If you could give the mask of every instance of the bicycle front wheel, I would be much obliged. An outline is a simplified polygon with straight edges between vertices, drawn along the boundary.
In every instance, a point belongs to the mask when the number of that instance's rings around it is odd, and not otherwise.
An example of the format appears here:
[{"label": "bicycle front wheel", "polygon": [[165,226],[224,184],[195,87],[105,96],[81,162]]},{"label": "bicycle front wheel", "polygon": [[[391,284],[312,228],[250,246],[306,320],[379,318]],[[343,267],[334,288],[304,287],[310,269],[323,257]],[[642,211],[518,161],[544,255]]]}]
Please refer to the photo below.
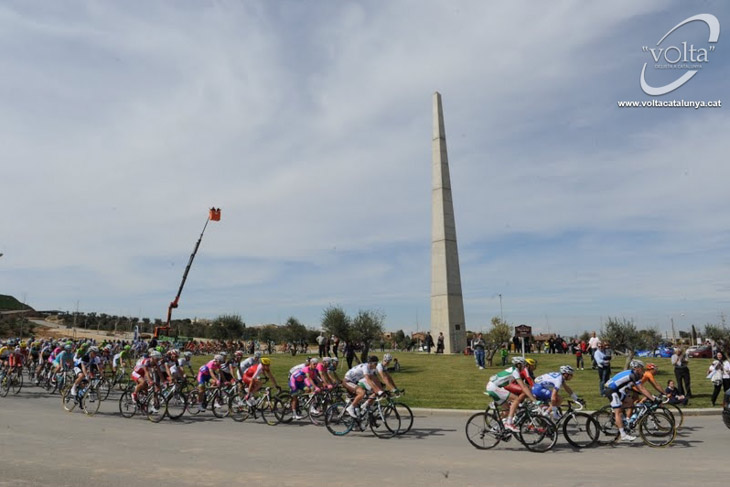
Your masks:
[{"label": "bicycle front wheel", "polygon": [[563,435],[570,445],[576,448],[587,448],[595,446],[598,441],[600,432],[598,422],[587,413],[578,412],[574,412],[563,419]]},{"label": "bicycle front wheel", "polygon": [[557,427],[553,421],[543,416],[532,416],[525,419],[520,425],[520,431],[519,438],[525,447],[532,452],[546,452],[553,448],[557,441],[558,433]]},{"label": "bicycle front wheel", "polygon": [[72,385],[69,381],[69,383],[65,385],[61,393],[62,406],[68,413],[74,410],[77,404],[76,394],[71,394],[71,389]]},{"label": "bicycle front wheel", "polygon": [[171,420],[176,420],[183,416],[187,407],[187,400],[185,395],[180,392],[181,391],[176,390],[167,398],[165,406],[166,413]]},{"label": "bicycle front wheel", "polygon": [[218,418],[224,418],[229,415],[228,399],[228,395],[225,391],[221,390],[216,390],[213,394],[210,404],[213,414]]},{"label": "bicycle front wheel", "polygon": [[250,415],[250,409],[248,405],[245,400],[245,393],[239,393],[230,396],[229,401],[229,405],[230,415],[233,420],[238,422],[242,422],[246,420]]},{"label": "bicycle front wheel", "polygon": [[111,383],[108,378],[104,378],[97,384],[98,393],[100,400],[104,401],[108,399],[110,394],[113,387]]},{"label": "bicycle front wheel", "polygon": [[149,394],[146,399],[146,407],[147,417],[150,421],[154,423],[158,423],[164,418],[166,409],[162,397],[160,393],[156,391]]},{"label": "bicycle front wheel", "polygon": [[100,406],[101,400],[98,389],[90,387],[85,393],[83,397],[80,399],[80,403],[83,410],[85,414],[91,416],[95,415],[98,411]]},{"label": "bicycle front wheel", "polygon": [[336,402],[329,407],[325,413],[325,426],[330,433],[336,436],[344,436],[352,430],[355,420],[346,411],[346,403],[342,402]]},{"label": "bicycle front wheel", "polygon": [[620,433],[615,421],[615,415],[610,406],[605,406],[592,414],[593,419],[597,422],[599,430],[599,436],[597,442],[600,445],[607,445],[617,442]]},{"label": "bicycle front wheel", "polygon": [[19,394],[20,390],[22,389],[23,383],[23,375],[21,370],[19,372],[11,376],[11,381],[10,386],[12,391],[15,395]]},{"label": "bicycle front wheel", "polygon": [[390,405],[398,412],[401,422],[401,426],[397,433],[398,435],[402,435],[408,433],[411,429],[413,425],[414,417],[412,411],[409,406],[403,403],[399,402],[394,402]]},{"label": "bicycle front wheel", "polygon": [[2,382],[0,382],[0,396],[5,398],[8,394],[10,389],[10,379],[7,373],[2,376]]},{"label": "bicycle front wheel", "polygon": [[677,404],[665,403],[665,409],[672,414],[674,421],[676,429],[680,429],[683,424],[684,420],[684,414],[681,408]]},{"label": "bicycle front wheel", "polygon": [[369,421],[371,430],[378,438],[390,438],[396,435],[401,425],[400,417],[397,411],[393,408],[389,406],[383,406],[381,407],[374,407],[370,414]]},{"label": "bicycle front wheel", "polygon": [[484,412],[473,414],[467,421],[465,431],[467,439],[475,448],[485,450],[493,448],[500,442],[504,432],[504,428],[502,424],[492,416],[489,416]]},{"label": "bicycle front wheel", "polygon": [[652,447],[663,447],[672,443],[676,437],[676,429],[674,426],[674,421],[670,414],[662,411],[649,411],[639,422],[638,427],[639,433],[643,441],[648,445]]},{"label": "bicycle front wheel", "polygon": [[282,393],[274,398],[273,405],[273,411],[278,421],[282,423],[290,423],[293,419],[293,413],[291,403],[291,396],[287,393]]},{"label": "bicycle front wheel", "polygon": [[271,426],[278,424],[279,422],[275,409],[275,400],[274,400],[267,396],[265,396],[258,401],[257,406],[258,410],[260,413],[264,422]]},{"label": "bicycle front wheel", "polygon": [[138,408],[136,402],[132,397],[132,392],[135,388],[127,388],[120,397],[119,402],[119,410],[122,417],[126,418],[130,418],[136,414]]}]

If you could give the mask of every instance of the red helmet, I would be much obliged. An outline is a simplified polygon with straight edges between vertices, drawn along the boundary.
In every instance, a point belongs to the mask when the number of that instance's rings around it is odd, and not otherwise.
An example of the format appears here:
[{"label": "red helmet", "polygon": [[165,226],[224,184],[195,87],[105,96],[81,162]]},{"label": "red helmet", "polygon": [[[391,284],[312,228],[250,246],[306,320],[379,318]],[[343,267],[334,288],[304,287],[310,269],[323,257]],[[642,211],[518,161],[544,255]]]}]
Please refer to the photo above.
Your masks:
[{"label": "red helmet", "polygon": [[646,366],[646,370],[656,370],[657,368],[656,364],[652,363],[648,363]]}]

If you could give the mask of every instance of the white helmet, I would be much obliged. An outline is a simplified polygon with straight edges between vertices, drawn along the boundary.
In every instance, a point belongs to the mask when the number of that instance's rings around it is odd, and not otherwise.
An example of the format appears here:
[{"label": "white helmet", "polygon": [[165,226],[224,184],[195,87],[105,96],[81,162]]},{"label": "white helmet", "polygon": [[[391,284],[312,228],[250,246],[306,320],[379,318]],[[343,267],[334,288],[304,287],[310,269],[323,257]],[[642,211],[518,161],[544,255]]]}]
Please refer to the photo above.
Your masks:
[{"label": "white helmet", "polygon": [[393,360],[392,354],[388,353],[387,353],[385,354],[384,354],[382,362],[385,363],[387,363]]},{"label": "white helmet", "polygon": [[159,359],[163,358],[162,357],[162,354],[159,352],[155,350],[153,350],[150,354],[150,358]]},{"label": "white helmet", "polygon": [[516,366],[521,364],[521,365],[525,366],[526,362],[526,361],[523,357],[519,356],[517,356],[512,358],[511,363]]},{"label": "white helmet", "polygon": [[574,374],[574,370],[571,366],[567,365],[564,365],[559,368],[561,374],[568,374],[572,375]]},{"label": "white helmet", "polygon": [[630,369],[641,368],[645,367],[645,364],[640,360],[632,360],[629,365],[629,367]]},{"label": "white helmet", "polygon": [[256,351],[254,354],[254,358],[256,359],[260,359],[262,356],[262,352],[260,351]]}]

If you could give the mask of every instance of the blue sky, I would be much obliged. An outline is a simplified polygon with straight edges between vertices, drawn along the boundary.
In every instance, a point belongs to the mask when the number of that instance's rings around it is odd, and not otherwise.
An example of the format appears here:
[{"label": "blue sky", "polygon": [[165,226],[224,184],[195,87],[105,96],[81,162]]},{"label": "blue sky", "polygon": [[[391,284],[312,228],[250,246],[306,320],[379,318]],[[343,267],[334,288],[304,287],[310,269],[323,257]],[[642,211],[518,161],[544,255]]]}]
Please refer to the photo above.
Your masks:
[{"label": "blue sky", "polygon": [[[727,223],[730,134],[727,109],[618,109],[618,100],[650,100],[639,87],[640,68],[651,59],[641,46],[652,46],[677,23],[700,12],[716,15],[722,29],[730,27],[730,6],[721,1],[683,2],[658,0],[641,2],[324,2],[4,2],[0,7],[0,140],[3,174],[0,184],[0,292],[26,298],[36,308],[94,311],[163,319],[211,205],[223,208],[222,222],[209,225],[174,317],[213,317],[225,313],[239,313],[247,323],[283,322],[290,315],[315,328],[325,307],[337,303],[353,314],[359,309],[382,309],[388,329],[428,328],[430,284],[431,98],[435,90],[443,96],[467,327],[482,330],[501,311],[508,322],[567,334],[598,328],[609,315],[633,319],[639,327],[715,323],[730,310],[730,230]],[[701,71],[683,87],[657,99],[728,100],[729,48],[723,32]],[[670,35],[667,44],[707,46],[707,26],[697,21]],[[657,84],[670,81],[676,72],[652,70],[646,75]]]}]

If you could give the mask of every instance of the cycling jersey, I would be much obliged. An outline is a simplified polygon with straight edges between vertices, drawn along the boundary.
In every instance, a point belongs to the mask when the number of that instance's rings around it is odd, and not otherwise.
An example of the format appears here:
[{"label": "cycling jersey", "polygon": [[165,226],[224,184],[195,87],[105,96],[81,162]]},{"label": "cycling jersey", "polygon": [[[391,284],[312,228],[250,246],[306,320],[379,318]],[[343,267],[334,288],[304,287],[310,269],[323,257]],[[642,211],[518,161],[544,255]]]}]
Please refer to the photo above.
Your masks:
[{"label": "cycling jersey", "polygon": [[365,379],[366,376],[370,376],[374,375],[375,371],[374,369],[370,369],[369,365],[366,363],[362,363],[350,369],[345,375],[345,381],[356,384]]},{"label": "cycling jersey", "polygon": [[623,391],[628,387],[636,384],[637,385],[641,383],[641,376],[632,370],[625,370],[620,372],[607,381],[605,385],[606,388],[612,391]]},{"label": "cycling jersey", "polygon": [[71,352],[63,351],[56,356],[52,363],[56,366],[63,365],[64,369],[67,369],[72,367],[74,363],[73,359],[73,355]]},{"label": "cycling jersey", "polygon": [[537,399],[544,402],[550,402],[552,398],[553,390],[560,390],[564,380],[562,374],[559,372],[550,372],[552,373],[547,373],[540,376],[535,379],[535,383],[531,391],[533,395]]},{"label": "cycling jersey", "polygon": [[[534,381],[532,376],[530,372],[527,368],[523,368],[520,372],[520,378],[526,383],[528,387],[532,388],[534,385]],[[513,382],[503,387],[508,391],[518,396],[524,392],[521,386],[517,382]]]},{"label": "cycling jersey", "polygon": [[258,359],[254,356],[252,356],[240,362],[239,367],[239,377],[242,378],[247,369],[254,365],[254,364],[258,363]]},{"label": "cycling jersey", "polygon": [[497,387],[501,387],[502,388],[511,383],[521,378],[520,376],[520,372],[517,367],[513,366],[498,373],[490,377],[489,382],[493,384]]},{"label": "cycling jersey", "polygon": [[242,379],[247,385],[250,385],[252,380],[258,379],[264,372],[264,366],[261,364],[256,364],[248,368],[245,372]]}]

